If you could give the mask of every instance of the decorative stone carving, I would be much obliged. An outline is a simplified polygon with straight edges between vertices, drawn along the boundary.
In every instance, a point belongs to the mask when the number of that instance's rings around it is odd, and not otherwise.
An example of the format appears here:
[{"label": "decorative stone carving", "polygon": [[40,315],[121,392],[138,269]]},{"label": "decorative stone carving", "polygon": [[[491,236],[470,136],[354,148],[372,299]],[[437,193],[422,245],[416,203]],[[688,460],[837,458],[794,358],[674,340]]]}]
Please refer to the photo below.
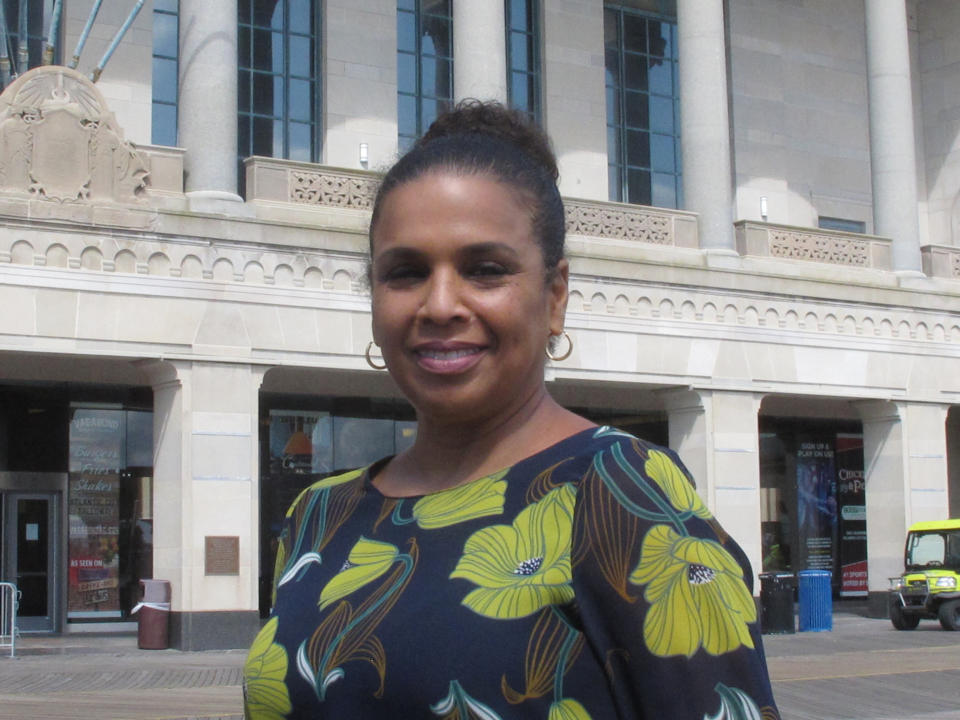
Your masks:
[{"label": "decorative stone carving", "polygon": [[771,256],[815,261],[836,264],[866,267],[870,266],[870,257],[869,246],[867,242],[854,239],[814,233],[771,229],[770,234],[770,252]]},{"label": "decorative stone carving", "polygon": [[93,200],[126,203],[138,202],[147,185],[147,166],[132,144],[128,143],[103,97],[93,84],[79,72],[60,66],[42,66],[24,73],[0,95],[0,191],[28,193],[38,198],[64,203]]},{"label": "decorative stone carving", "polygon": [[291,170],[289,174],[290,190],[290,200],[296,203],[354,208],[364,210],[371,210],[378,184],[378,181],[369,178],[347,175]]},{"label": "decorative stone carving", "polygon": [[672,224],[669,216],[638,207],[603,205],[595,203],[590,204],[565,201],[566,229],[569,234],[622,239],[661,245],[675,245],[672,229]]}]

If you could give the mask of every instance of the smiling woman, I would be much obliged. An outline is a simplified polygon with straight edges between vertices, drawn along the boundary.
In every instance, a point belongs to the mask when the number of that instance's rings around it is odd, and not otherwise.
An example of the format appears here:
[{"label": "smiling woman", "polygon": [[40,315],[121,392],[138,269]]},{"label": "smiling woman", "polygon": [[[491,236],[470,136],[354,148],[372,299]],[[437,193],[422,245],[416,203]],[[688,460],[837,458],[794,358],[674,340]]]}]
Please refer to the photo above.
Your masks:
[{"label": "smiling woman", "polygon": [[572,718],[778,718],[763,660],[746,559],[699,499],[689,476],[674,453],[613,429],[600,427],[558,405],[545,390],[544,369],[552,338],[563,335],[570,266],[563,256],[564,226],[555,162],[546,137],[523,116],[496,105],[470,102],[441,117],[384,178],[375,204],[370,231],[373,336],[386,367],[417,413],[418,431],[413,447],[354,472],[324,480],[305,490],[289,510],[278,556],[275,607],[246,664],[247,713],[250,718]]}]

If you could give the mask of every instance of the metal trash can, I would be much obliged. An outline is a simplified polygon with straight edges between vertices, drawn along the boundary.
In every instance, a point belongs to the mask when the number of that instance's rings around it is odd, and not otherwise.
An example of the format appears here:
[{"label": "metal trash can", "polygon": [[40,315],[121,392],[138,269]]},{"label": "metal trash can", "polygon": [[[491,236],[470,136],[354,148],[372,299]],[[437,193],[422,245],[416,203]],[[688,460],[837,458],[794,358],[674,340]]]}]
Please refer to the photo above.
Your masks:
[{"label": "metal trash can", "polygon": [[793,573],[779,572],[766,572],[759,575],[760,581],[761,633],[795,633],[794,601],[795,579]]},{"label": "metal trash can", "polygon": [[168,580],[142,579],[140,583],[141,601],[132,609],[131,614],[137,614],[138,630],[138,648],[143,649],[165,649],[169,647],[169,629],[171,588]]},{"label": "metal trash can", "polygon": [[832,631],[832,601],[831,572],[823,570],[804,570],[797,573],[798,577],[799,631]]}]

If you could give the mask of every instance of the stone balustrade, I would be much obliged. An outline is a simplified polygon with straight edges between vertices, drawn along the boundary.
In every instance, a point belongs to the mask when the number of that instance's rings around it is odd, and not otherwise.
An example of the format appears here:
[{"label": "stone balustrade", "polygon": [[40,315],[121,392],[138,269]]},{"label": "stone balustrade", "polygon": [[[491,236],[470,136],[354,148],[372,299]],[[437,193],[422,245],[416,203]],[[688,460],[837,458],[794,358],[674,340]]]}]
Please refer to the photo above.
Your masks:
[{"label": "stone balustrade", "polygon": [[773,257],[879,270],[892,270],[891,240],[883,237],[821,229],[804,228],[743,220],[735,223],[736,245],[738,253],[745,256]]},{"label": "stone balustrade", "polygon": [[954,246],[928,245],[921,247],[922,268],[925,274],[932,277],[960,280],[960,247]]}]

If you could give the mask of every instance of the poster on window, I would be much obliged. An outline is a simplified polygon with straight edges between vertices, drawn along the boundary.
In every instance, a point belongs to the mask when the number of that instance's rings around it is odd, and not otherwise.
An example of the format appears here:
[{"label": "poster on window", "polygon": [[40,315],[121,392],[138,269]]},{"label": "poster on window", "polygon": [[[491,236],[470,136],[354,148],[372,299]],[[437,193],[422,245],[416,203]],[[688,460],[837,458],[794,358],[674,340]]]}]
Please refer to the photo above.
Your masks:
[{"label": "poster on window", "polygon": [[68,508],[69,517],[68,540],[68,617],[73,619],[115,617],[120,616],[119,580],[119,525],[120,471],[123,466],[123,412],[118,410],[86,409],[74,409],[70,425]]},{"label": "poster on window", "polygon": [[271,410],[269,435],[270,473],[274,475],[295,474],[319,474],[328,473],[333,469],[332,464],[332,419],[328,413],[299,411]]},{"label": "poster on window", "polygon": [[802,559],[799,569],[813,569],[833,571],[835,566],[835,541],[837,525],[837,509],[835,483],[834,449],[832,442],[814,441],[801,441],[798,448],[796,461],[797,483],[797,513]]},{"label": "poster on window", "polygon": [[862,434],[838,434],[836,440],[837,495],[839,508],[840,595],[850,597],[868,595],[865,479]]}]

